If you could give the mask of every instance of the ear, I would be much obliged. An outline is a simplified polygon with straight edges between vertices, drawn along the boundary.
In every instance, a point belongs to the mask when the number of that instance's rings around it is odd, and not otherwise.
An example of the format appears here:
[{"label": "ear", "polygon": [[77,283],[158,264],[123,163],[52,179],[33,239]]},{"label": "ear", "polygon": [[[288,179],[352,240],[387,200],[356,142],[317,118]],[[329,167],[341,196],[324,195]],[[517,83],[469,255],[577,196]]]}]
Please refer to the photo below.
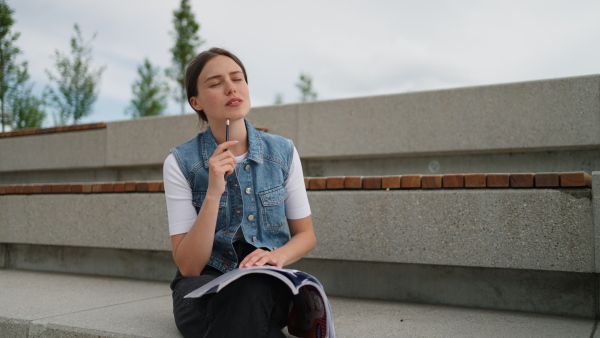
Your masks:
[{"label": "ear", "polygon": [[196,97],[191,97],[189,100],[190,103],[193,108],[198,111],[201,110],[203,110],[202,107],[198,101]]}]

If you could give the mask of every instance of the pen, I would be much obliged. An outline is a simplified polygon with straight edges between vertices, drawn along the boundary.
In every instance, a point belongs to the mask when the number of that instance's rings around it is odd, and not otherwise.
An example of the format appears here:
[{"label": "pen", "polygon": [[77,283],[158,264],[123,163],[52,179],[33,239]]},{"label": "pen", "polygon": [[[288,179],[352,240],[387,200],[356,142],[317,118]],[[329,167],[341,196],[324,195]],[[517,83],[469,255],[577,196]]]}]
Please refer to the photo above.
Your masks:
[{"label": "pen", "polygon": [[[226,123],[226,142],[229,141],[229,132],[230,120],[231,119],[227,118]],[[229,148],[225,149],[228,150],[228,149]]]}]

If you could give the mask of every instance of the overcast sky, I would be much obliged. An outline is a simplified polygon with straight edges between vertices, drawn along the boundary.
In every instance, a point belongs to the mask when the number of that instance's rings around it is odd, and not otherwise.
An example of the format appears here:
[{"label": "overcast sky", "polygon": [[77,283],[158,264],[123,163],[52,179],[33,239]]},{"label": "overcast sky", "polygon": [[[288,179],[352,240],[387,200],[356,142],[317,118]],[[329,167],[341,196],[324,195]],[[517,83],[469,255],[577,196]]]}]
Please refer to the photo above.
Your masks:
[{"label": "overcast sky", "polygon": [[[282,93],[285,103],[298,102],[299,94],[295,85],[301,72],[308,72],[314,79],[314,86],[321,100],[450,88],[596,74],[600,73],[600,0],[537,1],[525,0],[482,1],[306,0],[301,1],[257,0],[204,1],[192,0],[192,8],[201,27],[199,33],[204,42],[199,51],[215,46],[227,48],[240,57],[247,69],[252,103],[255,107],[273,104],[277,93]],[[145,57],[162,69],[170,66],[172,13],[180,4],[175,0],[6,0],[15,11],[16,24],[12,27],[22,34],[17,43],[23,52],[21,59],[29,62],[29,70],[38,92],[49,83],[44,69],[53,69],[51,56],[56,49],[68,53],[74,24],[78,22],[86,40],[98,33],[92,45],[96,65],[107,65],[93,114],[81,122],[114,121],[128,119],[124,112],[131,99],[131,85],[137,78],[137,68]],[[171,102],[167,114],[179,114],[179,107]],[[47,119],[46,126],[52,125],[52,119]]]}]

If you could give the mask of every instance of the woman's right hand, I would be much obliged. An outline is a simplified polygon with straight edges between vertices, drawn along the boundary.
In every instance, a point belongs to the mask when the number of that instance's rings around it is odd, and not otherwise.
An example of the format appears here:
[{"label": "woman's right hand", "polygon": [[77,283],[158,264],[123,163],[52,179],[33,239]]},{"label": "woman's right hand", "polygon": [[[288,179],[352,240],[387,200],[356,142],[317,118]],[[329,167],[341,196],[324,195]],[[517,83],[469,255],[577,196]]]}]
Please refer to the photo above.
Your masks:
[{"label": "woman's right hand", "polygon": [[237,139],[232,141],[224,142],[219,145],[209,160],[209,182],[207,191],[207,195],[212,193],[216,197],[220,197],[224,192],[226,184],[226,177],[234,172],[235,164],[235,158],[231,152],[226,149],[233,146],[238,143]]}]

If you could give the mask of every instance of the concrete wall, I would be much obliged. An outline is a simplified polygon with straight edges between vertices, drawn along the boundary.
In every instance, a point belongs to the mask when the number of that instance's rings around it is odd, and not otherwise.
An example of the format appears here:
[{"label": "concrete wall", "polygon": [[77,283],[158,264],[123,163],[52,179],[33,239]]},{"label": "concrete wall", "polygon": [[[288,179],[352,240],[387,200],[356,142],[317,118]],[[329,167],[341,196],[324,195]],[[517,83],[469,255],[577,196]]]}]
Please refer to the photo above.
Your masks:
[{"label": "concrete wall", "polygon": [[[600,255],[597,238],[600,231],[598,199],[594,197],[600,189],[600,171],[593,174],[593,188],[555,189],[489,189],[357,191],[308,191],[319,245],[308,256],[292,266],[317,276],[331,295],[454,305],[592,317],[597,316],[599,265],[595,263]],[[171,280],[176,269],[171,256],[164,197],[163,193],[104,193],[97,194],[0,195],[0,263],[6,268],[26,269],[165,280]]]},{"label": "concrete wall", "polygon": [[[594,226],[591,189],[529,189],[342,191],[308,192],[318,239],[318,247],[309,254],[309,258],[322,259],[503,268],[579,272],[594,272],[595,262]],[[169,251],[170,247],[164,195],[159,193],[105,194],[0,195],[0,243],[70,246],[104,248]]]},{"label": "concrete wall", "polygon": [[[304,162],[305,174],[309,176],[413,174],[470,172],[593,171],[600,167],[600,75],[392,95],[254,108],[248,118],[256,125],[268,127],[270,132],[288,137],[294,141]],[[75,177],[79,180],[161,179],[161,165],[171,148],[193,137],[199,130],[195,114],[147,118],[108,123],[107,129],[0,139],[0,184],[47,182],[73,182]]]}]

